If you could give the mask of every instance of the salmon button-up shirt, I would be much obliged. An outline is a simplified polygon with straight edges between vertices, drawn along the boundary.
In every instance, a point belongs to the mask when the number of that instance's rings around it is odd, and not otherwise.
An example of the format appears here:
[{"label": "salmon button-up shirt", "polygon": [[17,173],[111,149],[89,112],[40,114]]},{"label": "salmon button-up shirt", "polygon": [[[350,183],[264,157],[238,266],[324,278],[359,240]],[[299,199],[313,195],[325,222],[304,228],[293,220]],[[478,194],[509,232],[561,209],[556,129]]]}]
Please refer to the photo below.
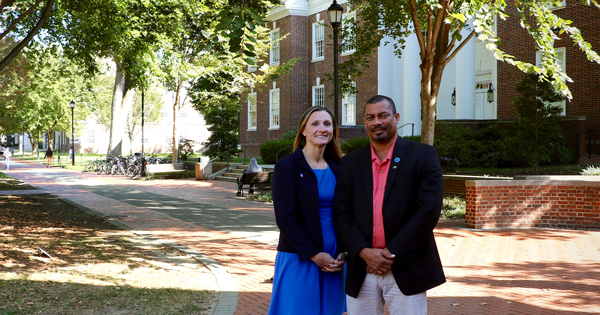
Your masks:
[{"label": "salmon button-up shirt", "polygon": [[393,153],[396,142],[394,141],[387,155],[383,161],[380,161],[371,144],[371,148],[373,187],[373,242],[372,248],[377,248],[382,249],[386,248],[383,218],[382,210],[387,179]]}]

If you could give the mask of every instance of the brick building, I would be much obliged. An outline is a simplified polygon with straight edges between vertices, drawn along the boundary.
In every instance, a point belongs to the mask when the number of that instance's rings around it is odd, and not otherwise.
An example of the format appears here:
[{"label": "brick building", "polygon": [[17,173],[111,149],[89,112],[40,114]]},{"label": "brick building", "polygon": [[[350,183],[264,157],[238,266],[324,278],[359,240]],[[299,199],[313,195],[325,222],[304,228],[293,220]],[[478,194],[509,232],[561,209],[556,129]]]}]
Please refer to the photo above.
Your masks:
[{"label": "brick building", "polygon": [[[268,87],[260,91],[253,91],[244,99],[240,117],[240,142],[248,156],[259,156],[259,146],[264,141],[280,139],[282,135],[298,126],[300,117],[306,108],[315,105],[325,105],[333,110],[333,83],[325,82],[325,74],[333,74],[332,30],[327,14],[327,9],[331,4],[332,0],[284,0],[282,5],[272,9],[268,15],[272,39],[278,39],[287,34],[271,51],[268,60],[259,61],[259,66],[265,62],[275,65],[293,58],[300,58],[291,73],[270,82]],[[519,69],[506,63],[497,61],[480,40],[473,38],[445,68],[438,97],[437,116],[439,120],[486,124],[497,121],[517,118],[511,101],[516,95],[514,88],[524,75]],[[405,48],[400,59],[394,54],[392,45],[383,45],[373,54],[369,69],[355,81],[358,93],[354,95],[340,95],[338,112],[341,140],[366,136],[362,120],[365,100],[376,94],[383,94],[393,98],[400,116],[400,126],[407,125],[399,130],[400,135],[410,135],[414,123],[414,134],[420,134],[421,128],[419,49],[415,34],[407,38]],[[600,73],[600,66],[587,60],[585,54],[572,44],[571,40],[561,35],[562,40],[556,42],[557,51],[564,64],[567,73],[575,82],[568,85],[574,96],[573,100],[564,104],[565,126],[571,131],[600,130],[600,112],[598,108],[597,78]],[[516,10],[513,6],[506,9],[512,14],[506,21],[498,20],[497,31],[503,40],[501,48],[518,59],[532,63],[536,62],[536,49],[530,35],[520,27]],[[575,0],[570,0],[554,10],[557,15],[573,21],[593,47],[600,47],[599,24],[600,11],[592,6],[586,6]],[[353,52],[341,43],[339,62],[343,62]],[[488,102],[485,94],[493,83],[494,101]],[[356,14],[342,2],[345,8],[345,15]],[[456,104],[451,104],[451,96],[455,90]],[[463,38],[467,38],[468,30],[464,30]]]},{"label": "brick building", "polygon": [[[568,132],[600,131],[600,83],[598,79],[600,75],[600,65],[587,59],[586,54],[579,49],[567,35],[556,33],[560,40],[556,40],[554,44],[561,65],[566,73],[573,81],[567,84],[572,94],[573,98],[562,103],[564,119],[563,128]],[[500,48],[520,60],[532,63],[538,63],[537,48],[531,36],[519,25],[517,9],[511,4],[507,9],[509,16],[505,21],[499,19],[497,29],[502,41]],[[577,0],[563,0],[560,7],[551,8],[555,14],[564,19],[573,21],[572,25],[580,30],[584,39],[590,43],[595,51],[600,51],[600,11],[593,5],[588,6]],[[523,73],[515,67],[503,62],[497,62],[498,80],[497,90],[498,100],[498,119],[516,118],[516,112],[512,100],[518,95],[514,90],[516,85],[523,77]],[[590,149],[587,144],[587,134],[582,134],[578,137],[581,157]]]}]

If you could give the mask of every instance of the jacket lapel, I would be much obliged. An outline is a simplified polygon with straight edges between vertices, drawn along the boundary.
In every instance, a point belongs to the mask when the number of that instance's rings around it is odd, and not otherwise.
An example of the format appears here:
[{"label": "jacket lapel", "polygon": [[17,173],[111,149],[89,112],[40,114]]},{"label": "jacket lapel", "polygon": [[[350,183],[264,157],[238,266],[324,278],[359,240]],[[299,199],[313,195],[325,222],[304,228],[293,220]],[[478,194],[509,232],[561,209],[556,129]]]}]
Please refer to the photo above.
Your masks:
[{"label": "jacket lapel", "polygon": [[359,166],[361,173],[364,185],[366,195],[369,202],[367,206],[372,210],[373,202],[373,184],[371,154],[371,147],[372,146],[368,145],[363,148],[360,158],[359,162]]},{"label": "jacket lapel", "polygon": [[409,141],[405,140],[400,137],[398,137],[395,145],[393,154],[390,163],[386,184],[386,188],[384,196],[384,205],[387,200],[396,177],[399,172],[404,161],[405,156],[408,151],[408,147]]}]

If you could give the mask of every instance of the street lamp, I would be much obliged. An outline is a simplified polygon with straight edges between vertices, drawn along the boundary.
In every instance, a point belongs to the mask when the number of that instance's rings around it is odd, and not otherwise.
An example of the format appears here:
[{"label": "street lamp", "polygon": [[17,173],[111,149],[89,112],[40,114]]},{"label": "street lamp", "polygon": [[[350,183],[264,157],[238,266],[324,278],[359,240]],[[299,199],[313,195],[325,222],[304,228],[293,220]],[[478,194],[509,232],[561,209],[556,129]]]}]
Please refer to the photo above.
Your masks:
[{"label": "street lamp", "polygon": [[22,156],[24,159],[24,148],[25,144],[24,140],[25,126],[25,119],[23,119],[23,125],[22,142],[21,146],[22,148]]},{"label": "street lamp", "polygon": [[75,155],[74,154],[74,109],[75,103],[73,100],[70,102],[70,106],[72,111],[72,137],[71,137],[73,156],[71,157],[72,159],[72,165],[74,166]]},{"label": "street lamp", "polygon": [[493,103],[494,101],[494,91],[492,83],[490,83],[489,86],[489,88],[487,92],[487,102],[489,103]]},{"label": "street lamp", "polygon": [[451,96],[451,104],[454,106],[456,106],[456,88],[454,88],[454,90]]},{"label": "street lamp", "polygon": [[334,43],[333,47],[334,59],[334,116],[335,120],[339,123],[338,114],[338,97],[339,99],[338,90],[338,32],[342,22],[343,7],[334,0],[331,6],[327,10],[328,15],[330,23],[333,28],[334,36]]},{"label": "street lamp", "polygon": [[140,159],[141,167],[140,177],[144,176],[145,172],[145,168],[144,149],[144,109],[145,97],[144,99],[145,94],[144,93],[145,89],[142,89],[142,93],[141,112],[141,133],[142,135],[141,152],[142,150]]}]

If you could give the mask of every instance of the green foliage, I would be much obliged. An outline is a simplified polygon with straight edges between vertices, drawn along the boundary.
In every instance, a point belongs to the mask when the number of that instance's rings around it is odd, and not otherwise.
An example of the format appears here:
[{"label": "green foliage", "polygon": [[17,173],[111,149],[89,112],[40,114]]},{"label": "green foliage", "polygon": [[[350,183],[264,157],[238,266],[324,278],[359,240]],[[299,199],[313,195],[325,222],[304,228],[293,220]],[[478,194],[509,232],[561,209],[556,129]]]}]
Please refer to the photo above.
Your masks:
[{"label": "green foliage", "polygon": [[368,137],[364,137],[366,138],[355,138],[349,139],[340,143],[340,147],[343,154],[347,154],[353,151],[370,143],[370,141]]},{"label": "green foliage", "polygon": [[297,135],[297,128],[296,128],[284,133],[281,137],[281,139],[295,140],[295,139]]},{"label": "green foliage", "polygon": [[[179,143],[178,160],[178,161],[182,162],[187,160],[192,157],[194,153],[193,149],[193,145],[196,143],[194,140],[186,139],[180,139]],[[167,159],[172,159],[173,154],[172,153],[167,156]],[[171,139],[168,146],[172,146],[172,140]]]},{"label": "green foliage", "polygon": [[571,155],[564,145],[563,132],[559,124],[561,108],[550,103],[562,101],[566,98],[558,93],[549,82],[542,80],[535,74],[528,74],[517,84],[516,91],[521,95],[512,101],[517,111],[518,120],[510,124],[508,136],[504,140],[502,144],[506,159],[518,165],[526,165],[537,168],[541,164],[569,162]]},{"label": "green foliage", "polygon": [[476,131],[463,125],[446,123],[438,121],[436,124],[436,138],[434,144],[442,161],[446,161],[442,165],[451,168],[455,166],[468,167],[494,167],[500,164],[506,164],[503,158],[503,153],[500,149],[500,143],[505,134],[503,130],[496,126],[490,126],[484,129]]},{"label": "green foliage", "polygon": [[261,144],[260,149],[260,153],[262,160],[262,164],[275,164],[279,160],[286,156],[291,154],[292,152],[294,140],[290,139],[282,139],[280,140],[276,140],[266,141]]},{"label": "green foliage", "polygon": [[421,142],[421,136],[419,135],[416,135],[412,136],[404,136],[401,138],[408,140],[417,142]]},{"label": "green foliage", "polygon": [[[554,1],[513,1],[461,0],[456,1],[436,0],[429,1],[349,0],[345,4],[357,13],[357,21],[344,21],[342,28],[342,41],[355,47],[355,52],[340,64],[340,86],[343,92],[356,91],[351,83],[368,70],[374,53],[383,45],[392,45],[396,56],[401,57],[404,52],[407,38],[414,34],[418,42],[421,64],[415,64],[413,69],[421,71],[421,87],[430,87],[421,91],[422,129],[422,142],[434,144],[435,107],[444,69],[467,43],[475,36],[485,43],[485,48],[493,52],[495,58],[518,67],[523,72],[540,74],[553,83],[557,90],[568,97],[572,97],[566,82],[572,81],[561,67],[553,44],[558,38],[556,33],[568,35],[579,48],[584,51],[589,60],[600,63],[600,57],[583,38],[579,29],[571,25],[571,21],[562,19],[549,9],[549,5],[558,3]],[[499,49],[501,41],[497,33],[496,24],[499,19],[505,20],[509,17],[507,6],[516,6],[518,14],[510,16],[516,18],[511,23],[519,23],[532,37],[540,54],[540,65],[536,66],[530,63],[519,61],[512,56]],[[589,5],[591,1],[597,6],[597,1],[583,0],[584,4]],[[332,80],[332,75],[326,75],[328,80]]]},{"label": "green foliage", "polygon": [[582,175],[589,175],[600,176],[600,167],[596,167],[592,165],[588,165],[588,167],[584,169],[579,173]]},{"label": "green foliage", "polygon": [[464,219],[466,214],[466,200],[460,197],[456,196],[454,197],[445,197],[443,200],[443,204],[441,214],[441,218],[446,219]]},{"label": "green foliage", "polygon": [[438,152],[439,157],[443,159],[449,159],[454,162],[449,165],[473,165],[475,157],[472,152],[477,149],[478,144],[474,137],[474,132],[471,128],[456,124],[448,124],[441,122],[436,122],[436,136],[434,144]]},{"label": "green foliage", "polygon": [[[163,107],[162,94],[158,89],[154,88],[144,93],[144,120],[145,124],[158,122],[160,119],[160,113]],[[130,141],[133,142],[141,130],[142,110],[142,93],[134,95],[133,105],[127,117],[125,128],[125,132]],[[180,152],[178,156],[182,156]]]},{"label": "green foliage", "polygon": [[207,130],[211,131],[211,135],[206,142],[203,143],[207,148],[206,154],[212,159],[216,157],[222,160],[226,160],[228,152],[230,157],[234,157],[240,152],[237,148],[239,137],[238,131],[239,123],[239,104],[234,100],[221,107],[217,107],[206,109],[200,112],[204,115],[207,125],[210,125]]},{"label": "green foliage", "polygon": [[273,203],[273,199],[271,193],[263,192],[262,192],[258,194],[251,194],[247,195],[247,199],[249,200],[262,202],[269,203]]}]

